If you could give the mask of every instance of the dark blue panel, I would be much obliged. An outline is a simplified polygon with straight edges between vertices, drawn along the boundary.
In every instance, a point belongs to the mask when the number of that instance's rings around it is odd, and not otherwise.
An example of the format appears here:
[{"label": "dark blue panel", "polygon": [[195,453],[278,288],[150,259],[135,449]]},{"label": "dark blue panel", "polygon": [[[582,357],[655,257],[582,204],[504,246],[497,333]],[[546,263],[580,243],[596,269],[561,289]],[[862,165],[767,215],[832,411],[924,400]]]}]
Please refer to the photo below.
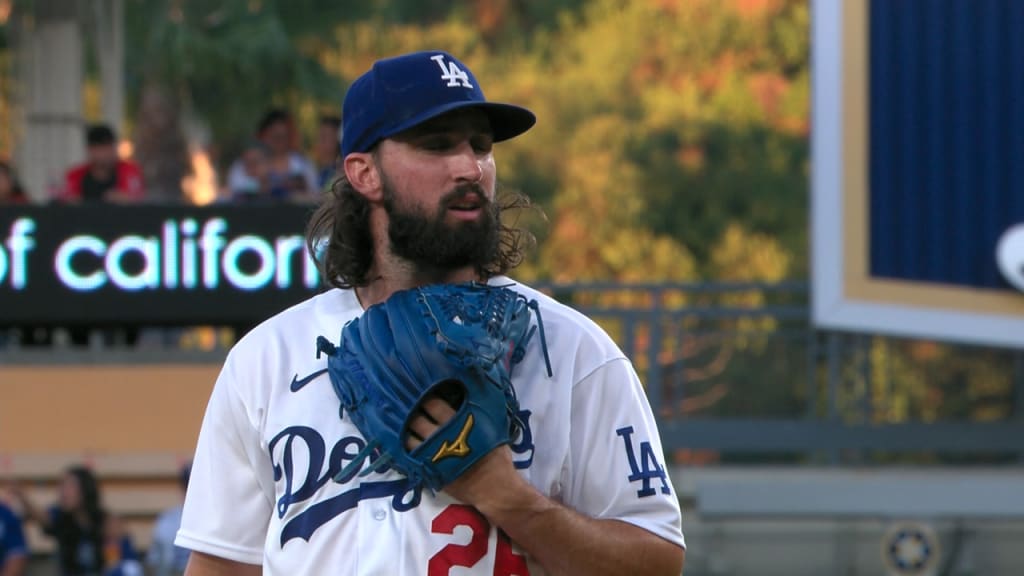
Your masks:
[{"label": "dark blue panel", "polygon": [[993,250],[1000,234],[1013,224],[1024,222],[1024,45],[1019,31],[1024,29],[1024,0],[875,0],[870,3],[869,104],[869,271],[875,277],[989,288],[1007,288],[996,267]]},{"label": "dark blue panel", "polygon": [[[1006,107],[1007,111],[1004,135],[1006,139],[1007,189],[1011,191],[1006,207],[1008,214],[1024,214],[1024,132],[1021,128],[1024,124],[1024,73],[1017,69],[1006,78],[1007,88]],[[1021,32],[1024,28],[1024,9],[1015,8],[1008,11],[1004,18],[1005,23],[1003,33],[1008,37],[1006,58],[1010,63],[1024,63],[1024,36]]]},{"label": "dark blue panel", "polygon": [[[932,224],[923,231],[925,246],[937,245],[942,242],[951,223],[951,215],[943,206],[939,192],[943,183],[949,179],[951,143],[944,135],[944,126],[933,122],[925,122],[922,134],[924,145],[923,150],[925,164],[931,168],[923,173],[923,204],[921,208],[926,220]],[[931,61],[932,73],[925,74],[925,83],[921,92],[922,100],[925,104],[925,116],[930,119],[948,117],[949,100],[943,97],[947,64],[950,60],[949,22],[951,15],[948,9],[924,10],[924,27],[932,32],[924,37],[923,51],[937,55]],[[941,272],[947,260],[940,250],[928,250],[924,256],[923,277],[933,277]]]},{"label": "dark blue panel", "polygon": [[[870,112],[868,123],[870,145],[869,160],[870,171],[868,181],[870,190],[890,190],[894,189],[892,177],[895,173],[894,148],[889,138],[875,137],[887,132],[887,128],[894,124],[893,113],[897,106],[882,107],[869,103]],[[874,77],[889,78],[892,74],[891,60],[880,55],[894,52],[890,42],[894,36],[890,28],[893,18],[891,14],[892,2],[872,2],[872,18],[869,41],[872,48],[870,64],[871,76],[868,97],[870,103],[885,100],[889,97],[890,89],[881,82],[875,81]],[[875,229],[892,229],[898,216],[894,203],[895,195],[891,193],[884,196],[871,195],[869,209],[871,228],[871,237],[874,241],[869,242],[869,261],[872,275],[877,275],[884,271],[892,271],[899,259],[894,257],[895,247],[879,240]],[[877,14],[884,11],[885,15]]]},{"label": "dark blue panel", "polygon": [[920,149],[916,143],[926,120],[921,118],[919,105],[921,92],[916,87],[920,85],[921,67],[915,65],[914,56],[920,52],[918,27],[911,24],[919,19],[915,4],[910,4],[904,9],[894,10],[894,24],[892,28],[899,31],[892,56],[895,67],[889,81],[894,89],[892,96],[898,107],[893,123],[899,128],[893,136],[894,152],[895,185],[898,210],[896,224],[901,226],[902,234],[896,239],[898,262],[902,262],[908,275],[920,276],[921,260],[916,255],[918,244],[914,239],[921,237],[920,219],[915,216],[922,201],[915,192],[919,190],[916,158]]},{"label": "dark blue panel", "polygon": [[[942,190],[940,201],[945,201],[952,211],[952,228],[947,232],[948,243],[946,247],[951,269],[948,274],[934,279],[973,284],[965,280],[968,276],[968,254],[979,251],[980,246],[975,246],[975,238],[971,237],[969,228],[974,216],[972,209],[975,203],[977,167],[975,163],[974,150],[981,144],[977,140],[977,118],[981,111],[977,109],[977,99],[979,87],[974,84],[975,67],[979,64],[977,57],[978,38],[975,23],[978,5],[974,1],[954,0],[950,43],[952,50],[951,66],[949,73],[948,93],[953,100],[952,114],[949,118],[951,131],[948,135],[953,146],[951,186]],[[922,53],[919,57],[928,58],[928,54]],[[929,279],[918,276],[908,276],[912,278]]]},{"label": "dark blue panel", "polygon": [[[981,239],[982,245],[995,245],[1000,234],[998,214],[1005,212],[1004,199],[1006,164],[1006,153],[986,154],[985,150],[998,150],[1006,136],[1001,133],[1000,118],[1005,118],[1007,114],[1006,98],[999,95],[1003,87],[1002,71],[997,58],[984,58],[979,61],[977,83],[979,90],[981,115],[978,144],[975,149],[979,154],[979,181],[978,192],[981,197],[980,205],[990,208],[979,213],[971,232]],[[977,0],[980,10],[990,17],[979,18],[980,54],[1005,54],[1006,31],[1003,27],[1005,3],[1000,0]],[[974,258],[970,277],[977,277],[981,286],[998,286],[1001,278],[995,266],[986,266],[992,259]]]}]

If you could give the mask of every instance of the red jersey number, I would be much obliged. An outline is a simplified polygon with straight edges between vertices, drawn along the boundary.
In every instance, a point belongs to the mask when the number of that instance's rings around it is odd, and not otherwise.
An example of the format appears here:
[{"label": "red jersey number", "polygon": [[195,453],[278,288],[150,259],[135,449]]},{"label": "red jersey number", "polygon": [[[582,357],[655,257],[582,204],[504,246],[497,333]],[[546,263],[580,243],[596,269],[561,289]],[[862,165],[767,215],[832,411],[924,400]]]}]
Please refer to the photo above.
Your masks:
[{"label": "red jersey number", "polygon": [[[449,544],[444,547],[428,561],[428,576],[448,576],[451,567],[473,567],[487,555],[488,543],[491,527],[488,521],[473,507],[459,504],[453,504],[444,509],[432,522],[431,529],[434,534],[453,534],[457,526],[467,526],[473,535],[467,544]],[[495,557],[494,576],[530,576],[525,557],[513,551],[510,539],[499,529]]]}]

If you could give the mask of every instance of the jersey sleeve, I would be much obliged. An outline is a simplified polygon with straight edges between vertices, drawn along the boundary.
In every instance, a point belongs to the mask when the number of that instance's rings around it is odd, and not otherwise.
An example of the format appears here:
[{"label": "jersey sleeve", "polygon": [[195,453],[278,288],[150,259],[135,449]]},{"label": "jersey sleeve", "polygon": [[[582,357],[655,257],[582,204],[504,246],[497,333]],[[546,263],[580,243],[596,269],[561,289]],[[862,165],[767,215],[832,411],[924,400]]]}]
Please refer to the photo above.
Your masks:
[{"label": "jersey sleeve", "polygon": [[202,424],[183,510],[181,526],[174,542],[181,547],[244,563],[262,564],[264,543],[273,508],[273,487],[266,482],[273,475],[268,453],[262,449],[256,414],[260,412],[246,405],[237,390],[229,356],[212,392]]},{"label": "jersey sleeve", "polygon": [[678,497],[669,479],[658,430],[640,380],[628,360],[620,358],[605,363],[573,387],[568,488],[566,503],[579,511],[595,518],[615,519],[636,525],[683,547],[685,543],[681,528],[681,514]]}]

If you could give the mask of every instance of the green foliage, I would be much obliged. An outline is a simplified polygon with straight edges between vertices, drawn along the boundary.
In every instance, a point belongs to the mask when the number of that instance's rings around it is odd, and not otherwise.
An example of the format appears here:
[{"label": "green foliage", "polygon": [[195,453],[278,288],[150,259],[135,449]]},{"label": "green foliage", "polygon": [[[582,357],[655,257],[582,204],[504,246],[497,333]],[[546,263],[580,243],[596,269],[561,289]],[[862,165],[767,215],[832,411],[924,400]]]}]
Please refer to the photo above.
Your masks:
[{"label": "green foliage", "polygon": [[713,261],[716,246],[735,222],[748,232],[773,239],[786,256],[788,275],[806,275],[806,246],[809,12],[806,0],[780,0],[755,3],[705,0],[557,0],[440,2],[432,0],[380,0],[364,3],[268,0],[232,0],[215,5],[199,0],[136,0],[128,3],[130,87],[137,93],[145,82],[157,77],[185,102],[185,114],[208,126],[225,159],[251,134],[256,120],[271,103],[296,109],[307,135],[317,111],[338,110],[344,85],[378,58],[413,49],[442,48],[457,54],[485,79],[489,98],[521,102],[538,112],[539,124],[529,135],[498,147],[500,175],[508,187],[525,190],[549,213],[548,239],[526,269],[536,277],[675,279],[727,277],[732,273]]},{"label": "green foliage", "polygon": [[912,342],[873,338],[867,353],[872,370],[864,374],[870,378],[872,388],[869,392],[872,410],[871,421],[880,423],[899,422],[909,420],[962,420],[985,421],[1001,420],[1010,417],[1013,400],[1013,356],[1005,351],[974,349],[930,342]]},{"label": "green foliage", "polygon": [[[786,272],[798,276],[806,275],[807,122],[808,106],[807,11],[805,2],[778,3],[761,14],[741,14],[728,2],[626,2],[607,0],[588,3],[579,13],[564,17],[556,31],[533,44],[541,56],[531,55],[527,61],[535,69],[514,77],[500,76],[502,85],[529,83],[530,91],[514,86],[504,92],[523,94],[541,118],[538,126],[523,146],[513,150],[516,168],[556,176],[552,180],[525,176],[522,181],[546,185],[537,196],[556,212],[555,222],[586,217],[561,214],[585,212],[601,201],[615,205],[615,218],[589,222],[587,230],[598,244],[605,240],[594,228],[617,227],[640,231],[676,244],[696,260],[698,277],[728,277],[730,272],[712,264],[715,245],[733,222],[777,240],[792,264]],[[581,135],[600,150],[581,150],[572,145]],[[607,127],[600,135],[590,134],[594,121]],[[588,165],[582,170],[569,169],[577,160]],[[547,267],[562,270],[562,260]],[[655,273],[652,278],[676,277]],[[596,259],[594,273],[602,274]],[[638,260],[637,268],[651,269]]]},{"label": "green foliage", "polygon": [[0,161],[7,161],[12,156],[13,148],[13,123],[12,118],[13,112],[11,107],[14,78],[13,55],[9,45],[10,39],[9,25],[4,23],[0,25]]},{"label": "green foliage", "polygon": [[228,158],[253,134],[257,121],[270,105],[285,105],[297,110],[305,102],[336,103],[341,92],[339,79],[327,73],[318,59],[319,53],[332,47],[331,33],[346,11],[336,2],[265,0],[260,1],[236,0],[214,4],[199,0],[138,0],[126,3],[127,61],[129,88],[136,98],[146,83],[160,83],[182,100],[187,114],[209,128],[216,143]]}]

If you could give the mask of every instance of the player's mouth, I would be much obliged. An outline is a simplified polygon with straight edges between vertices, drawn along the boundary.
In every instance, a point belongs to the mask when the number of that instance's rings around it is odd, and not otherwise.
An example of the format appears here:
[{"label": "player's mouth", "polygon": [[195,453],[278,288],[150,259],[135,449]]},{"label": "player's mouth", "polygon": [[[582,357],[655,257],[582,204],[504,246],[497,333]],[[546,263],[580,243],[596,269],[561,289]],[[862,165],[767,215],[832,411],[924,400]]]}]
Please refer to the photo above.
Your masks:
[{"label": "player's mouth", "polygon": [[448,212],[455,218],[462,220],[476,219],[480,216],[485,206],[486,202],[483,197],[475,193],[471,193],[462,195],[448,203],[447,208]]}]

